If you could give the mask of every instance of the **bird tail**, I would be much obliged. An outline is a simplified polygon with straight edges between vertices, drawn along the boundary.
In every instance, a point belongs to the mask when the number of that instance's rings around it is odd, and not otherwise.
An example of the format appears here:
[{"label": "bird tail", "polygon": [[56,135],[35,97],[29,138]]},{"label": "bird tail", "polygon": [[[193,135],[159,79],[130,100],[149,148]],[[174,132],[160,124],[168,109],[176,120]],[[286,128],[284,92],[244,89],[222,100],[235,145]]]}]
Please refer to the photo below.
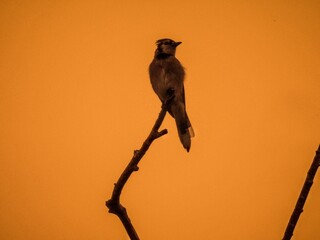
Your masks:
[{"label": "bird tail", "polygon": [[185,149],[189,152],[191,145],[191,138],[195,136],[194,131],[191,125],[190,121],[186,112],[185,107],[180,105],[179,107],[174,107],[171,109],[176,122],[176,124],[180,140],[180,141]]}]

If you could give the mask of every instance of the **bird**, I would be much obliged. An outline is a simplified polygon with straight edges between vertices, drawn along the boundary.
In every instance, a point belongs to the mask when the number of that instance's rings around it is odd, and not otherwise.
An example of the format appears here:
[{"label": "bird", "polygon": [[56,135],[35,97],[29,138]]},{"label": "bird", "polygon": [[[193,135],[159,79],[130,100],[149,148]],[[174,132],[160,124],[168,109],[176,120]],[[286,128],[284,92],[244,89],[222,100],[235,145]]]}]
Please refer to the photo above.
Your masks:
[{"label": "bird", "polygon": [[158,96],[162,103],[166,103],[169,98],[171,103],[168,106],[168,112],[175,120],[180,141],[185,149],[189,152],[191,145],[191,138],[195,136],[193,129],[186,111],[185,95],[184,84],[185,72],[184,68],[178,59],[175,57],[176,49],[182,42],[175,42],[174,40],[167,38],[156,40],[156,48],[153,59],[149,66],[149,75],[151,84],[154,91]]}]

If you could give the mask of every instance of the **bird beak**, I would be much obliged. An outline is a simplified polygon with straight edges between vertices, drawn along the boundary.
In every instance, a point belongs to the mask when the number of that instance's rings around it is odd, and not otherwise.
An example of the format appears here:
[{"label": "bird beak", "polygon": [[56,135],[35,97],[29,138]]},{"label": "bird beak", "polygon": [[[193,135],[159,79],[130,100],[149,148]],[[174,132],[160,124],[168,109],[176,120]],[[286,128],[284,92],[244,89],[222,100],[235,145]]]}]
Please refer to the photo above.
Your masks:
[{"label": "bird beak", "polygon": [[176,47],[182,43],[183,42],[175,42],[174,46],[175,44],[175,48]]}]

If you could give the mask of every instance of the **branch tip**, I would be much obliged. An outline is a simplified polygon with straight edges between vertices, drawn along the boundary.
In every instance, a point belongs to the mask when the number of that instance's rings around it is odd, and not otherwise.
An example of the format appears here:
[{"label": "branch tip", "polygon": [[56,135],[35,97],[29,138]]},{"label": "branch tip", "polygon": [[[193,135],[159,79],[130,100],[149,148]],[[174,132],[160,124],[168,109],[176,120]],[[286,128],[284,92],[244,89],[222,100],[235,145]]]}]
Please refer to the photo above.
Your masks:
[{"label": "branch tip", "polygon": [[162,136],[163,135],[167,134],[168,132],[168,130],[166,129],[164,129],[159,132],[157,133]]},{"label": "branch tip", "polygon": [[138,171],[139,169],[139,167],[135,165],[134,167],[133,165],[133,171]]}]

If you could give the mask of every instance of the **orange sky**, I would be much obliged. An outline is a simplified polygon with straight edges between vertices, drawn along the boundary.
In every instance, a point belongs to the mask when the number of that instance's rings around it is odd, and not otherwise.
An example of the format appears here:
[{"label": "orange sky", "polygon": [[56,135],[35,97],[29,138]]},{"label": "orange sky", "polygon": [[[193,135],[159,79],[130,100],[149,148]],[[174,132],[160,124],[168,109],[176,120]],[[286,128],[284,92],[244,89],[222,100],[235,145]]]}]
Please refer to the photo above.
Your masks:
[{"label": "orange sky", "polygon": [[[186,68],[187,74],[185,87],[188,113],[196,133],[190,153],[186,153],[179,141],[173,119],[167,115],[162,127],[168,129],[169,134],[155,141],[140,164],[140,170],[132,175],[122,195],[122,200],[141,239],[164,240],[188,239],[260,240],[281,239],[308,170],[320,141],[320,1],[314,1],[177,1],[49,1],[45,0],[15,1],[5,0],[0,2],[0,183],[0,239],[9,240],[71,239],[126,240],[126,234],[118,218],[108,213],[104,203],[110,197],[114,183],[132,156],[133,150],[139,148],[149,132],[160,110],[160,103],[149,82],[147,68],[152,59],[156,40],[165,36],[184,43],[178,47],[177,56]],[[320,239],[320,184],[318,174],[292,239],[299,240]]]}]

